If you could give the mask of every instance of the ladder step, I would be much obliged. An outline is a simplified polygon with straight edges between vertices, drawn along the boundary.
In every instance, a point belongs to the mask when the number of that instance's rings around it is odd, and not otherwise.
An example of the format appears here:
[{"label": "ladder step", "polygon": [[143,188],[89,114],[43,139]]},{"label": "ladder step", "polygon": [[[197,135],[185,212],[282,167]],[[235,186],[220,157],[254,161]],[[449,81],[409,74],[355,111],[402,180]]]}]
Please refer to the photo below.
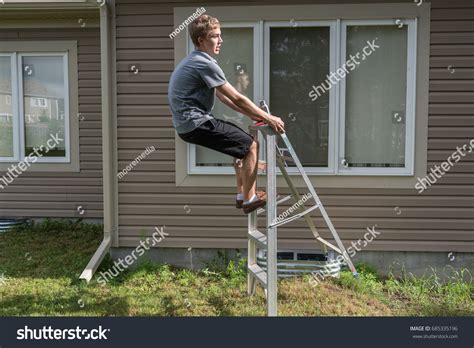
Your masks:
[{"label": "ladder step", "polygon": [[266,249],[267,245],[267,238],[264,234],[257,230],[251,230],[253,231],[249,232],[248,236],[253,240],[262,248]]},{"label": "ladder step", "polygon": [[267,289],[267,274],[259,265],[255,264],[252,265],[248,267],[248,269],[257,280],[258,281],[259,281],[264,288]]},{"label": "ladder step", "polygon": [[[293,197],[293,195],[290,195],[286,196],[276,202],[277,206],[278,205],[287,201]],[[257,215],[258,215],[266,211],[266,208],[259,208],[257,211]]]},{"label": "ladder step", "polygon": [[317,205],[312,206],[304,211],[287,218],[288,219],[281,220],[272,224],[268,226],[268,228],[277,227],[295,220],[306,215],[307,214],[316,209],[319,208],[319,204],[315,204]]}]

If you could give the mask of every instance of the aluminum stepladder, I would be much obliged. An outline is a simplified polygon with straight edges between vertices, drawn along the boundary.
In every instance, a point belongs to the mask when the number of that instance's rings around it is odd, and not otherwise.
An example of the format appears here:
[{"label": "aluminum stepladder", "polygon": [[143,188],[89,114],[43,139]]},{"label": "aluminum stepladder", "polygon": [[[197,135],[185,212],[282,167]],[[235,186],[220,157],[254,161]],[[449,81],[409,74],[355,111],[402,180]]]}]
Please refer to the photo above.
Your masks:
[{"label": "aluminum stepladder", "polygon": [[[354,276],[358,275],[356,270],[342,242],[316,192],[292,146],[286,134],[280,134],[276,132],[268,125],[253,125],[248,128],[256,139],[260,133],[265,144],[267,184],[266,182],[267,202],[266,207],[254,211],[248,214],[248,256],[247,260],[248,274],[248,285],[247,289],[248,295],[254,295],[256,288],[256,282],[260,283],[265,290],[267,301],[267,316],[277,316],[277,280],[278,276],[277,267],[277,227],[303,217],[307,223],[316,240],[320,243],[325,253],[328,247],[343,256]],[[308,208],[304,205],[286,169],[288,161],[294,162],[308,189],[315,204]],[[315,209],[319,210],[337,245],[335,246],[320,236],[309,214]],[[278,205],[293,198],[299,204],[299,212],[287,218],[277,220],[277,209]],[[277,200],[277,171],[276,166],[278,166],[292,194],[281,199]],[[266,251],[266,271],[257,264],[257,247]],[[257,217],[266,210],[266,235],[258,230]],[[286,147],[285,150],[279,149],[276,138],[280,137]],[[269,113],[269,109],[265,101],[260,101],[260,107]]]}]

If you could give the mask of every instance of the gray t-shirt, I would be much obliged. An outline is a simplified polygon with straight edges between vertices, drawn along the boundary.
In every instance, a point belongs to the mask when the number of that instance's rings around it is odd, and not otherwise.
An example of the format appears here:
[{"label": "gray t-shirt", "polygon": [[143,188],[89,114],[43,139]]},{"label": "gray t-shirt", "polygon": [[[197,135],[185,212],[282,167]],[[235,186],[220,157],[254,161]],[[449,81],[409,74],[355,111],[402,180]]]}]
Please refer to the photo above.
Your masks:
[{"label": "gray t-shirt", "polygon": [[216,60],[206,53],[198,50],[195,50],[179,63],[172,74],[170,79],[168,93],[169,104],[172,114],[173,125],[177,132],[181,134],[189,132],[193,130],[208,120],[213,118],[211,111],[214,105],[215,87],[221,86],[227,82],[226,78],[222,70],[218,65]]}]

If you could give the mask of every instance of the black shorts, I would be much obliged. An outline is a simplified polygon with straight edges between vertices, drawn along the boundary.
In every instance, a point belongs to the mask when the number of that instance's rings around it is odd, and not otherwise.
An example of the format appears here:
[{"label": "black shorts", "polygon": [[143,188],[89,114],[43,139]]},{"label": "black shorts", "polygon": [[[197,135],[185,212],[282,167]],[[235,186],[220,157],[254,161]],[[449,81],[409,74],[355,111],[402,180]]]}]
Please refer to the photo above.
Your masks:
[{"label": "black shorts", "polygon": [[247,154],[251,145],[254,140],[252,136],[233,123],[214,118],[207,121],[192,131],[177,135],[184,141],[194,144],[203,146],[239,159],[243,159]]}]

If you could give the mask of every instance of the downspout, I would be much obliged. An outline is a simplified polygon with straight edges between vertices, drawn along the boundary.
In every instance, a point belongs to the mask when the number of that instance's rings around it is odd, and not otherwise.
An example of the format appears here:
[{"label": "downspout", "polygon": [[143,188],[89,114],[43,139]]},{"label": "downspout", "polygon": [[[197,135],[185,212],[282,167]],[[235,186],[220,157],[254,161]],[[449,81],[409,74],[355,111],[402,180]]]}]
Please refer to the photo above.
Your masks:
[{"label": "downspout", "polygon": [[101,58],[101,70],[102,136],[103,190],[103,211],[104,233],[103,239],[100,245],[81,274],[79,279],[84,279],[89,282],[103,259],[110,249],[116,231],[115,224],[115,185],[114,140],[114,121],[112,109],[111,81],[110,33],[109,9],[106,0],[100,7],[100,36]]}]

